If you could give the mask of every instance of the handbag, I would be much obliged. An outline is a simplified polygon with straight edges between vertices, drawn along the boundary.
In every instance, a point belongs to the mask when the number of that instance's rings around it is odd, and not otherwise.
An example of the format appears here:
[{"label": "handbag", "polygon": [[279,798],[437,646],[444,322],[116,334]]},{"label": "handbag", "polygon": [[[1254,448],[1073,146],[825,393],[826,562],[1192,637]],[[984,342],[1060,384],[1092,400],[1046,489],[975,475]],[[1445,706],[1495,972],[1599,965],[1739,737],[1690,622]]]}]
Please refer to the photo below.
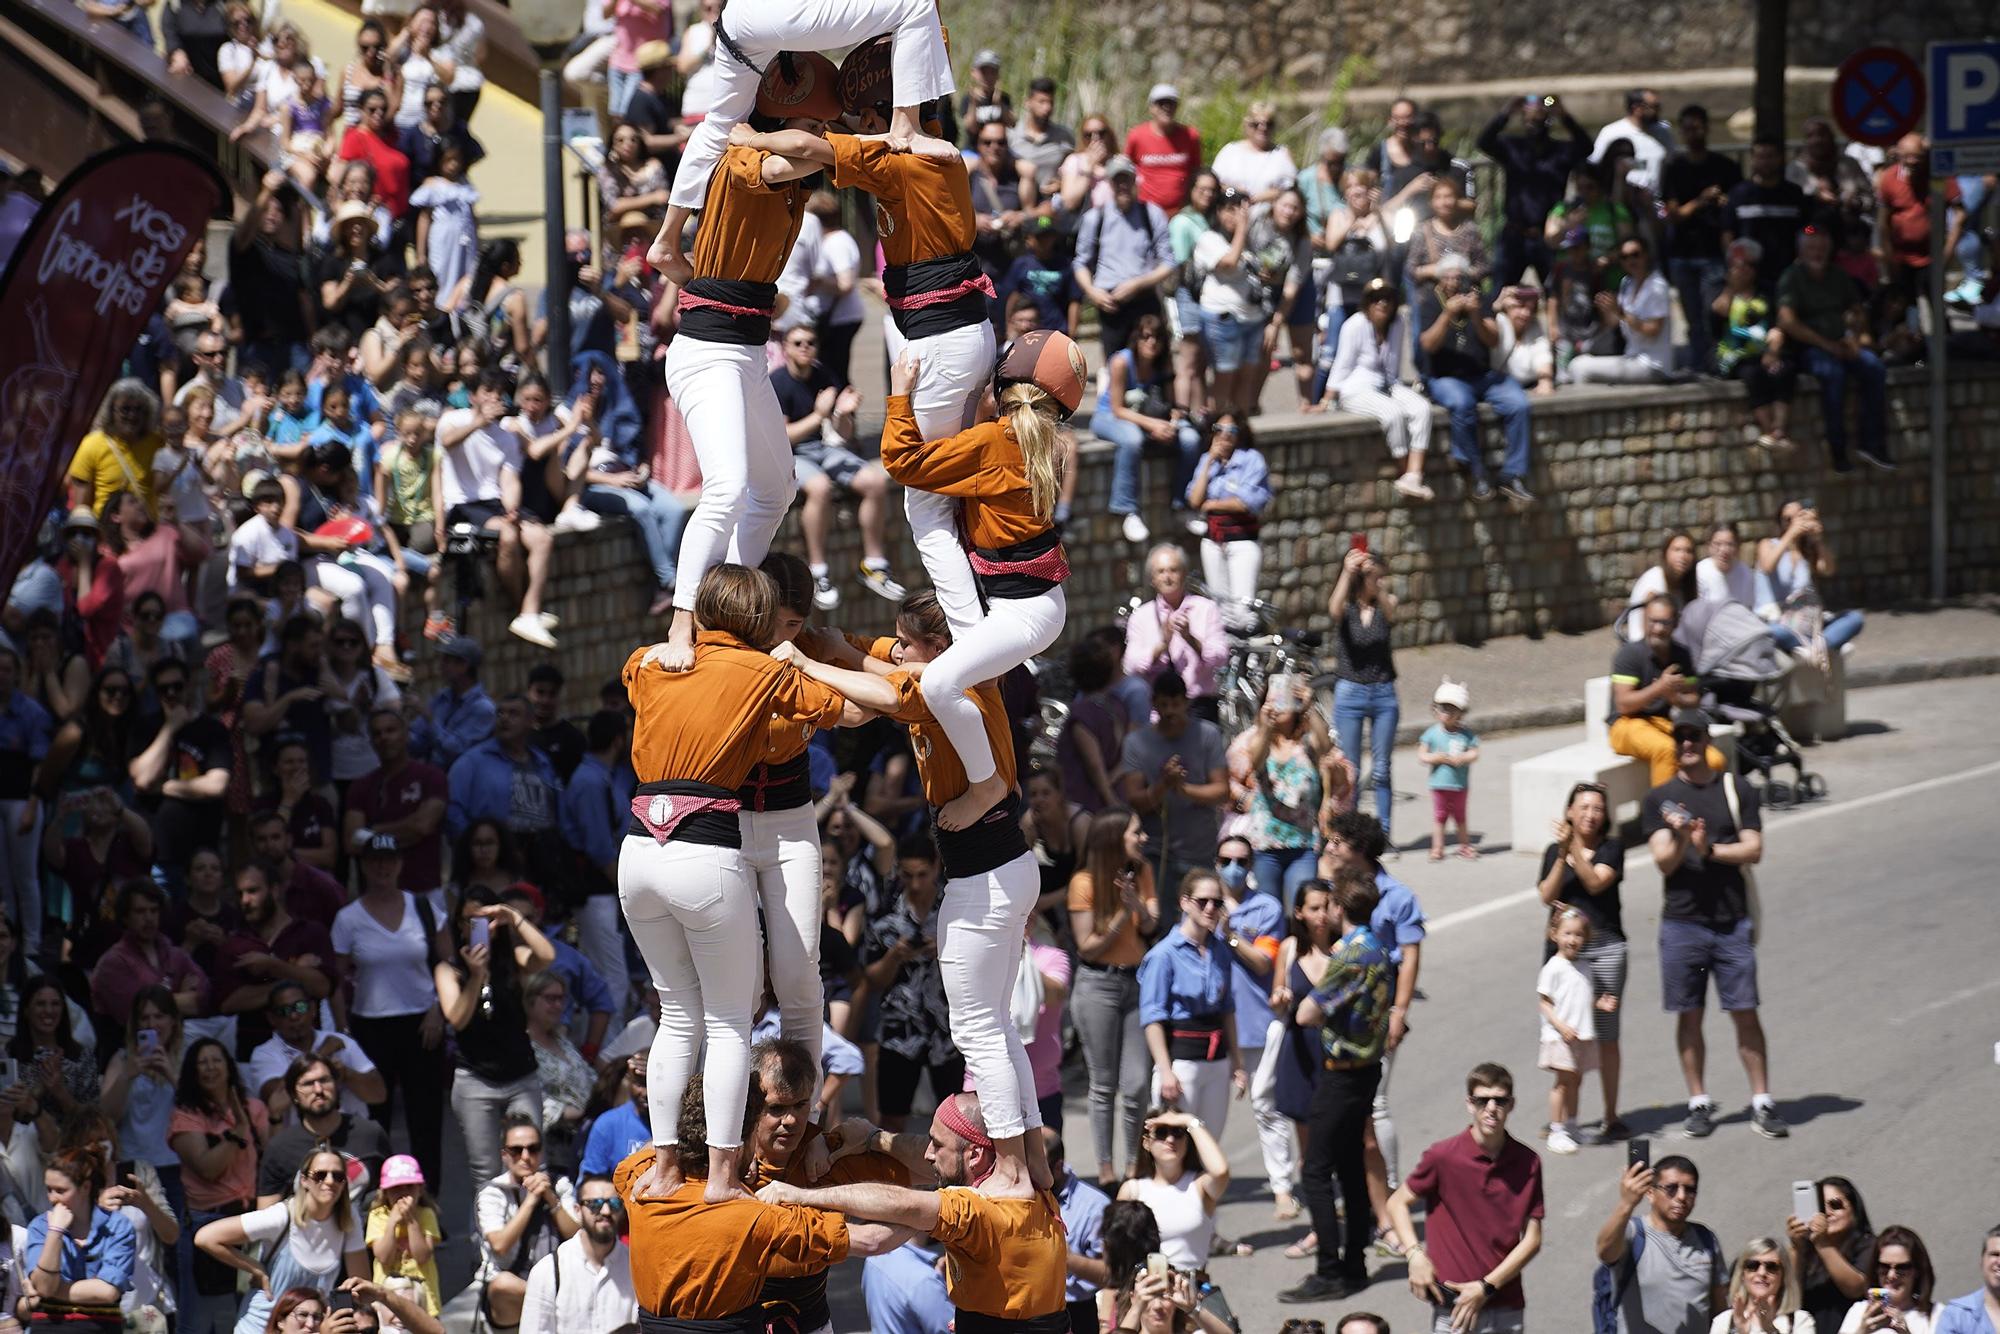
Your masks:
[{"label": "handbag", "polygon": [[1365,237],[1351,232],[1331,255],[1330,282],[1336,287],[1349,290],[1361,288],[1380,274],[1382,266],[1382,253]]},{"label": "handbag", "polygon": [[[1738,868],[1744,881],[1747,908],[1751,923],[1751,942],[1753,946],[1757,945],[1761,930],[1762,911],[1757,878],[1754,866],[1745,863]],[[1741,829],[1740,805],[1737,789],[1737,776],[1732,772],[1724,775],[1725,795],[1733,824],[1740,835]]]},{"label": "handbag", "polygon": [[1032,947],[1024,941],[1021,964],[1010,999],[1010,1020],[1024,1045],[1034,1040],[1046,996],[1044,979],[1034,961]]}]

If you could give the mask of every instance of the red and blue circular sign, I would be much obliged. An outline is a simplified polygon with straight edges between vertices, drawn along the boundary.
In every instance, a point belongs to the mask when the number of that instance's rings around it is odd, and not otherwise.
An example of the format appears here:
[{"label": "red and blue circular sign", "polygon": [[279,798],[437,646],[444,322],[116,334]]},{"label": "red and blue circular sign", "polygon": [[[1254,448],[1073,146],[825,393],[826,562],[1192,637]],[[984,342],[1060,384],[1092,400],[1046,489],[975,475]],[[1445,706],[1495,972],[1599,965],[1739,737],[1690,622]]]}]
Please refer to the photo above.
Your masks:
[{"label": "red and blue circular sign", "polygon": [[1838,127],[1852,139],[1868,145],[1887,147],[1920,127],[1926,106],[1925,82],[1916,60],[1899,49],[1879,46],[1858,50],[1840,64],[1831,87],[1831,112]]}]

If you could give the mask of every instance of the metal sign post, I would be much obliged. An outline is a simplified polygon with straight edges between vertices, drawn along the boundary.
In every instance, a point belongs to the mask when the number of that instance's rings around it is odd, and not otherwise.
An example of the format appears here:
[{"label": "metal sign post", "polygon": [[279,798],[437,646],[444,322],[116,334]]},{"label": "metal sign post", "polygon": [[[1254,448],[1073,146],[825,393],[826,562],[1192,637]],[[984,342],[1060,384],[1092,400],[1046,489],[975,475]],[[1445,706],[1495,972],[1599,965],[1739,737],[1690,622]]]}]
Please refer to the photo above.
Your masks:
[{"label": "metal sign post", "polygon": [[1931,237],[1930,292],[1930,331],[1928,355],[1930,374],[1928,428],[1930,451],[1931,545],[1930,561],[1931,598],[1940,603],[1947,597],[1947,456],[1946,373],[1947,317],[1944,299],[1945,283],[1946,179],[1932,174],[1930,196]]}]

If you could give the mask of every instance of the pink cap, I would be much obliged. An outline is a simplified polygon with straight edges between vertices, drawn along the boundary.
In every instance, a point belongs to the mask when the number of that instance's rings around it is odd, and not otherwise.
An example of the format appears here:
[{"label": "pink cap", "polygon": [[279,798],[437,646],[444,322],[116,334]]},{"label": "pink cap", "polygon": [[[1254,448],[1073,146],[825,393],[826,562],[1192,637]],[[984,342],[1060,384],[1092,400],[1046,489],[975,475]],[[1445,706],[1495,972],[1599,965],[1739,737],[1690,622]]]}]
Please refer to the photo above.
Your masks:
[{"label": "pink cap", "polygon": [[385,1190],[408,1185],[425,1186],[426,1182],[418,1161],[411,1155],[399,1154],[390,1157],[384,1163],[379,1184],[380,1189]]}]

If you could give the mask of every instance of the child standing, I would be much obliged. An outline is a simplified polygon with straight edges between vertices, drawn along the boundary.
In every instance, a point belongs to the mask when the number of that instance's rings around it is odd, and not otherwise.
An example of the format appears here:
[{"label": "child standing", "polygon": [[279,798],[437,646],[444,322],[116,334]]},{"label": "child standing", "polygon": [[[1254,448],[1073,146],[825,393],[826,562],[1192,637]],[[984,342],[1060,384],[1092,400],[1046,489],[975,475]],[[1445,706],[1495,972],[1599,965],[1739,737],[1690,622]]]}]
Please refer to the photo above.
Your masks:
[{"label": "child standing", "polygon": [[467,153],[461,144],[447,143],[438,156],[438,174],[423,182],[411,196],[409,205],[418,212],[415,230],[415,248],[434,272],[440,292],[450,292],[475,269],[479,244],[475,210],[481,196],[465,177],[468,168]]},{"label": "child standing", "polygon": [[1443,860],[1447,821],[1457,822],[1461,858],[1476,859],[1479,852],[1471,845],[1467,823],[1469,769],[1479,756],[1478,737],[1462,723],[1469,704],[1469,692],[1465,684],[1442,681],[1433,698],[1434,724],[1420,736],[1419,761],[1431,767],[1429,783],[1433,805],[1434,821],[1430,861]]},{"label": "child standing", "polygon": [[1583,1074],[1598,1068],[1599,1058],[1593,1012],[1605,1001],[1616,1002],[1612,995],[1595,1002],[1593,985],[1576,960],[1589,943],[1590,923],[1577,908],[1559,902],[1551,912],[1549,936],[1558,951],[1543,966],[1536,982],[1541,1016],[1538,1067],[1553,1072],[1554,1082],[1550,1096],[1550,1130],[1547,1146],[1551,1154],[1575,1154],[1579,1146],[1575,1137],[1579,1089]]},{"label": "child standing", "polygon": [[437,1315],[441,1308],[441,1286],[433,1252],[442,1235],[420,1166],[412,1156],[399,1154],[389,1158],[383,1165],[381,1185],[368,1214],[365,1239],[373,1257],[373,1280],[378,1286],[407,1285],[429,1314]]}]

